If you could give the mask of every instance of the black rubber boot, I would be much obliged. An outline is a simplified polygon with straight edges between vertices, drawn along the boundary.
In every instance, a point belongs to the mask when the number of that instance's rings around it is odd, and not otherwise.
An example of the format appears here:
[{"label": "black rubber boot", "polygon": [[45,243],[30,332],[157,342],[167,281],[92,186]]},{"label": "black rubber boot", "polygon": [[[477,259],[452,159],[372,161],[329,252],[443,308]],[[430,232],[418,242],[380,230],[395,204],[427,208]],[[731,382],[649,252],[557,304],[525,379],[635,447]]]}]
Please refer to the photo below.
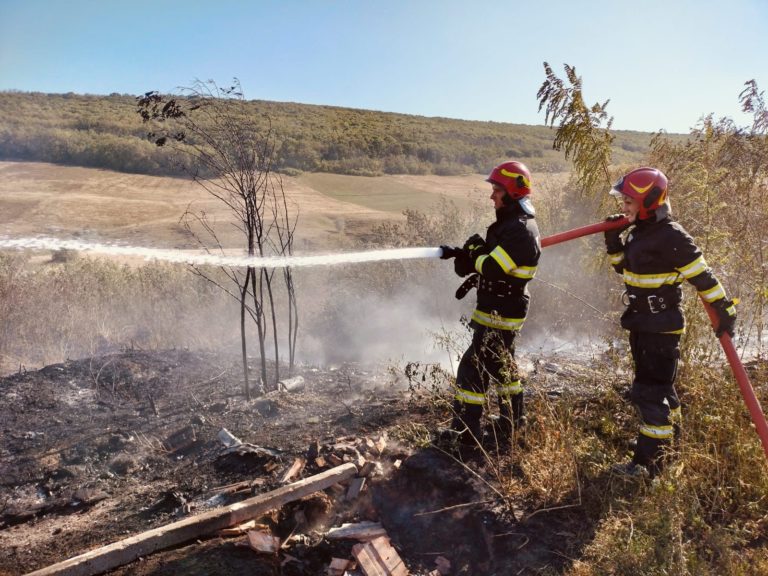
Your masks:
[{"label": "black rubber boot", "polygon": [[664,448],[668,445],[670,441],[651,438],[639,433],[636,443],[632,463],[644,466],[648,471],[651,478],[655,477],[663,471],[664,461]]},{"label": "black rubber boot", "polygon": [[477,446],[482,438],[481,424],[482,406],[478,405],[471,405],[455,402],[453,407],[454,415],[451,425],[451,430],[457,439],[459,444],[465,446]]}]

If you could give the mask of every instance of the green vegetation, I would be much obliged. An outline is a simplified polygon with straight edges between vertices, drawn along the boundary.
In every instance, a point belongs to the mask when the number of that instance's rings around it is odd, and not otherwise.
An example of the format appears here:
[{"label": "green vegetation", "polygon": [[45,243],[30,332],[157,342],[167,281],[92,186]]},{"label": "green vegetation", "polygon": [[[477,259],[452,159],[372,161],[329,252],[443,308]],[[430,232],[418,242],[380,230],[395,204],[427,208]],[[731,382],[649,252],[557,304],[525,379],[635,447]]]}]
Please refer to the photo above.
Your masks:
[{"label": "green vegetation", "polygon": [[[535,171],[567,171],[569,165],[561,153],[552,149],[553,130],[540,126],[434,118],[344,108],[263,101],[238,101],[239,113],[258,129],[272,132],[276,142],[275,159],[277,169],[285,173],[322,172],[367,176],[386,174],[425,174],[452,175],[464,173],[485,173],[501,161],[512,158],[524,161]],[[136,99],[129,95],[95,96],[91,95],[0,92],[0,159],[38,161],[108,169],[124,172],[160,175],[185,175],[181,156],[165,148],[159,149],[146,139],[147,129],[136,112]],[[614,133],[613,151],[615,162],[638,163],[648,151],[652,134],[626,131]]]}]

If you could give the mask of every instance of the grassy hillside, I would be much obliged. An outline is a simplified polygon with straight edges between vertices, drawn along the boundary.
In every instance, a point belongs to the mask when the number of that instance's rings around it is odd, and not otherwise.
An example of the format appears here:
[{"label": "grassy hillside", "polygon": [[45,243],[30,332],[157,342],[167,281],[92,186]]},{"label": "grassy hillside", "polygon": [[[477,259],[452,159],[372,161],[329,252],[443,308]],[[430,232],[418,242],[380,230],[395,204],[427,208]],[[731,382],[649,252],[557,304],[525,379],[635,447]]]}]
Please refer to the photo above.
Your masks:
[{"label": "grassy hillside", "polygon": [[[265,129],[270,125],[277,140],[277,166],[284,172],[322,172],[369,176],[385,174],[446,175],[488,172],[493,165],[508,158],[521,159],[536,171],[560,172],[569,169],[562,154],[552,150],[553,131],[543,126],[433,118],[335,107],[261,101],[242,101],[243,113]],[[145,139],[147,129],[136,112],[135,97],[128,95],[93,96],[89,95],[0,92],[0,160],[24,160],[109,169],[124,172],[158,175],[177,175],[183,172],[169,150],[156,148]],[[651,133],[616,131],[614,161],[618,163],[638,163],[647,154]]]}]

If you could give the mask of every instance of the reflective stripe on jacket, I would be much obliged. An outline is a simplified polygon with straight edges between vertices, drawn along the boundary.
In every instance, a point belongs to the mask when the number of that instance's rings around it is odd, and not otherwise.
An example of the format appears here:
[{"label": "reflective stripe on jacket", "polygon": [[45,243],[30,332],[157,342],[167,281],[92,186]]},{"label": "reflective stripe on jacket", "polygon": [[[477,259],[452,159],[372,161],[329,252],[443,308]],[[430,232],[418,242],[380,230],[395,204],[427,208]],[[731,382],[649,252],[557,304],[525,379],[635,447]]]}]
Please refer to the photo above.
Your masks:
[{"label": "reflective stripe on jacket", "polygon": [[488,229],[486,235],[486,243],[489,253],[478,256],[474,263],[474,268],[481,275],[478,285],[477,304],[470,323],[503,330],[520,330],[526,317],[530,298],[526,285],[535,275],[541,251],[538,227],[534,219],[523,211],[518,204],[513,204],[496,211],[497,220]]},{"label": "reflective stripe on jacket", "polygon": [[678,332],[684,330],[684,318],[681,306],[682,294],[680,286],[684,279],[690,282],[704,299],[710,303],[725,297],[724,289],[707,264],[701,252],[691,237],[679,223],[667,218],[659,222],[641,221],[629,229],[623,242],[623,251],[609,253],[610,263],[623,278],[628,299],[628,305],[621,319],[622,326],[626,329],[648,332]]}]

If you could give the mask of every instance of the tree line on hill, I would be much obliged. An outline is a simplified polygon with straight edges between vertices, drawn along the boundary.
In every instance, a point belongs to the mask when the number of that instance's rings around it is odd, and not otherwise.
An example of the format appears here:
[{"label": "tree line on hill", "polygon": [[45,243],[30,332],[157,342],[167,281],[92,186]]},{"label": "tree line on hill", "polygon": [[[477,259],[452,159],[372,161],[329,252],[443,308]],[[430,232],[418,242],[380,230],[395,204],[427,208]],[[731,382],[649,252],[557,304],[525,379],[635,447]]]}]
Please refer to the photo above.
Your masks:
[{"label": "tree line on hill", "polygon": [[[272,134],[276,143],[274,165],[281,173],[318,172],[372,176],[386,174],[447,175],[488,172],[493,165],[510,158],[522,160],[538,171],[566,171],[570,166],[561,153],[552,149],[553,130],[542,126],[436,118],[326,106],[251,100],[239,101],[243,117],[259,129]],[[136,112],[136,98],[126,94],[94,95],[33,93],[6,91],[0,93],[0,160],[39,161],[153,175],[176,176],[188,174],[185,159],[174,150],[159,148],[147,139],[147,129]],[[648,152],[652,133],[615,131],[614,161],[628,164],[640,162]]]}]

